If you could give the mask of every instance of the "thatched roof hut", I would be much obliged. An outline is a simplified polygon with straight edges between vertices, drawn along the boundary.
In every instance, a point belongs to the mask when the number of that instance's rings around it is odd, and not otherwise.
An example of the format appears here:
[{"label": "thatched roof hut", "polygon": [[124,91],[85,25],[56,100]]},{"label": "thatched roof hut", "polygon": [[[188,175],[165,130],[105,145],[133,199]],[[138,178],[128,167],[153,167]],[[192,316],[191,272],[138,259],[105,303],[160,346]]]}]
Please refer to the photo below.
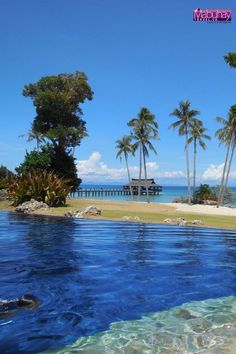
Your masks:
[{"label": "thatched roof hut", "polygon": [[138,191],[140,185],[141,193],[142,194],[146,194],[146,185],[148,186],[148,190],[150,194],[159,194],[160,191],[162,191],[162,186],[156,184],[153,178],[145,180],[146,179],[140,179],[142,180],[132,178],[131,182],[123,186],[123,190],[127,191],[130,190],[130,186],[131,187],[134,194],[136,194]]}]

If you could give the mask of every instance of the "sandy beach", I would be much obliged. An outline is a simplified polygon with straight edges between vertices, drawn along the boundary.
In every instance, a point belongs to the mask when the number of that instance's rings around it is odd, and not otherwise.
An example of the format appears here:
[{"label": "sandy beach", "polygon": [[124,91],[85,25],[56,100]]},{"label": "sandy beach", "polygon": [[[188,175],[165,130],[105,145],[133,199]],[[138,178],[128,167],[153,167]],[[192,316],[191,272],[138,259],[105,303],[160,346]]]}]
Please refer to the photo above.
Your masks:
[{"label": "sandy beach", "polygon": [[217,208],[216,206],[202,205],[198,204],[194,205],[190,205],[182,203],[163,203],[162,205],[173,207],[179,212],[195,213],[202,214],[214,215],[231,216],[236,216],[236,208],[223,207]]}]

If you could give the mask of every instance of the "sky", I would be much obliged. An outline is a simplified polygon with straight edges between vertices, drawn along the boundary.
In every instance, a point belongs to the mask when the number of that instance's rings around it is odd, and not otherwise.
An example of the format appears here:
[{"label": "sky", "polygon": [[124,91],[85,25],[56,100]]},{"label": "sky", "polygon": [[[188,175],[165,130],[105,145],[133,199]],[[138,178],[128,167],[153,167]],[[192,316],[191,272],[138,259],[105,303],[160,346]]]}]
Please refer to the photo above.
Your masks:
[{"label": "sky", "polygon": [[[186,185],[186,172],[184,139],[167,127],[175,120],[170,114],[180,101],[190,99],[193,108],[201,112],[199,118],[203,120],[212,138],[206,151],[197,150],[197,175],[198,183],[218,183],[221,175],[225,154],[225,147],[219,145],[214,133],[221,126],[213,120],[218,116],[225,117],[231,105],[236,104],[236,69],[230,69],[222,57],[230,51],[236,51],[236,5],[235,0],[198,1],[188,0],[55,0],[0,0],[0,95],[1,99],[0,108],[1,127],[0,132],[0,163],[12,170],[22,162],[26,151],[32,150],[36,144],[27,142],[27,133],[36,113],[31,100],[22,96],[23,85],[37,82],[42,76],[73,72],[77,70],[85,72],[95,97],[82,105],[89,136],[82,141],[75,154],[79,174],[85,183],[124,183],[127,179],[124,162],[116,159],[115,141],[130,132],[127,123],[130,119],[136,117],[141,107],[146,107],[155,115],[158,122],[160,139],[155,145],[158,152],[157,156],[150,154],[148,161],[148,175],[163,185]],[[233,18],[231,24],[193,22],[192,13],[195,8],[216,9],[232,9]],[[138,157],[129,160],[132,177],[138,177]],[[236,162],[234,159],[230,179],[230,185],[236,185]],[[192,148],[190,148],[190,161],[192,169]]]}]

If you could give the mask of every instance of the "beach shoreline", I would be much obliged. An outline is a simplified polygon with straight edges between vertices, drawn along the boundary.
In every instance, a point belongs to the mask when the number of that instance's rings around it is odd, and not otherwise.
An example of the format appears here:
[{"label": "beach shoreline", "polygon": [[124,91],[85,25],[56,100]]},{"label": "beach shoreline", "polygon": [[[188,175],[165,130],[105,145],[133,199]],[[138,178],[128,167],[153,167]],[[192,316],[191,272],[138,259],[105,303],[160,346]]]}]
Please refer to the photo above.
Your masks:
[{"label": "beach shoreline", "polygon": [[198,204],[194,204],[190,205],[183,203],[161,203],[167,206],[174,207],[177,211],[184,212],[189,212],[199,214],[217,215],[232,216],[236,216],[236,208],[226,207],[221,207],[217,208],[217,206]]}]

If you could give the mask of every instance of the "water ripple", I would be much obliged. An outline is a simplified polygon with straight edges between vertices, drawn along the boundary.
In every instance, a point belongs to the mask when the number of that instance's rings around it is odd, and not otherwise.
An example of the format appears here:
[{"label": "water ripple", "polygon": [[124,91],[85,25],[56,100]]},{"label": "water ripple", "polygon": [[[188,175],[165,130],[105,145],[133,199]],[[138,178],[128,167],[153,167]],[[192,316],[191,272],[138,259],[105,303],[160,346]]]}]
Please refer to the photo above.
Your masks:
[{"label": "water ripple", "polygon": [[0,319],[0,353],[33,353],[53,348],[57,348],[74,342],[78,337],[89,336],[108,329],[112,322],[138,320],[142,316],[151,312],[164,311],[187,302],[225,296],[236,295],[236,232],[224,230],[163,225],[68,219],[36,216],[30,216],[0,212],[0,280],[1,298],[15,298],[24,293],[33,293],[41,299],[41,306],[35,311],[21,311],[9,322],[5,319]]}]

